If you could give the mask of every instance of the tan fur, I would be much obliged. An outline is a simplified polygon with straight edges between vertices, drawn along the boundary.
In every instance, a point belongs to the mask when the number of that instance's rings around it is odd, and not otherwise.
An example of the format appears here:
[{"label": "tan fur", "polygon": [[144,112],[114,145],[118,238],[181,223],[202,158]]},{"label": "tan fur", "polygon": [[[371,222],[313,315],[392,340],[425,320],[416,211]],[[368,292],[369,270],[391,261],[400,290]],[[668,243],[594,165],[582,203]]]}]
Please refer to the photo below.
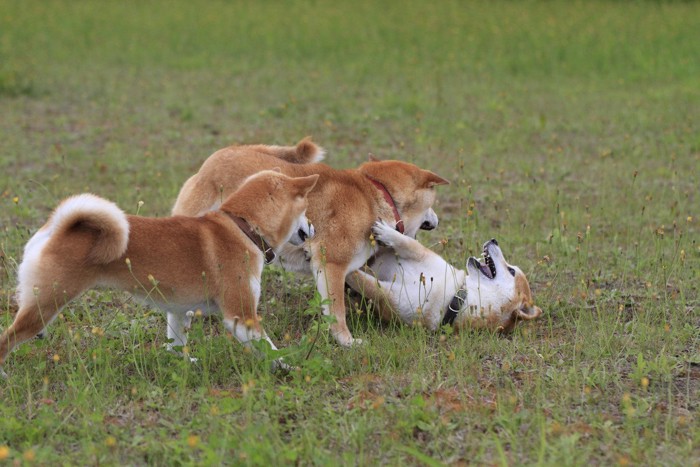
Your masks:
[{"label": "tan fur", "polygon": [[[234,146],[217,151],[206,160],[198,172],[187,181],[182,188],[173,209],[173,214],[198,215],[216,207],[220,199],[237,188],[246,177],[264,169],[279,168],[285,174],[296,177],[314,174],[320,175],[316,188],[309,194],[308,216],[316,228],[316,235],[308,247],[312,262],[304,267],[296,266],[297,271],[310,269],[315,276],[319,293],[332,301],[330,308],[323,311],[335,315],[336,321],[331,330],[341,346],[354,343],[345,321],[344,285],[345,275],[362,265],[372,253],[369,241],[372,224],[377,218],[395,223],[392,208],[368,177],[375,179],[384,185],[393,198],[403,221],[408,235],[415,235],[429,212],[436,218],[431,208],[435,198],[434,185],[448,184],[446,180],[431,172],[401,161],[369,161],[357,169],[337,170],[320,163],[303,164],[289,163],[282,154],[288,154],[293,148],[269,150],[270,146]],[[296,262],[288,258],[303,258],[303,252],[291,251],[281,261]],[[296,148],[304,144],[314,144],[304,139]]]},{"label": "tan fur", "polygon": [[[274,248],[278,248],[289,239],[297,228],[310,227],[304,215],[308,204],[307,195],[316,183],[318,175],[293,179],[277,172],[267,171],[250,178],[235,192],[230,195],[220,209],[197,218],[178,216],[167,218],[152,218],[126,216],[111,203],[90,194],[70,198],[60,205],[44,227],[31,239],[26,248],[18,286],[19,310],[13,324],[0,336],[0,365],[14,346],[38,333],[52,321],[63,306],[87,289],[97,286],[109,286],[129,291],[168,310],[183,313],[192,306],[210,302],[223,313],[225,322],[243,326],[255,338],[266,338],[256,311],[260,292],[254,288],[262,276],[263,254],[228,215],[240,216]],[[118,240],[128,234],[128,245]]]}]

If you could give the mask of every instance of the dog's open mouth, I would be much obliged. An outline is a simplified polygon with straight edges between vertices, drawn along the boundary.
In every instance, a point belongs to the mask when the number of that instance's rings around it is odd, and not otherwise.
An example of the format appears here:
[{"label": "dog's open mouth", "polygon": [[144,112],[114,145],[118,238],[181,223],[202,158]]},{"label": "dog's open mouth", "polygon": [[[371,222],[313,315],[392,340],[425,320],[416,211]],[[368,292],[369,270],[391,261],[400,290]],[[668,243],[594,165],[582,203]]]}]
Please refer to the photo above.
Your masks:
[{"label": "dog's open mouth", "polygon": [[494,279],[496,276],[496,269],[495,264],[488,251],[486,244],[483,250],[483,257],[479,259],[472,257],[469,258],[469,262],[485,276],[490,279]]}]

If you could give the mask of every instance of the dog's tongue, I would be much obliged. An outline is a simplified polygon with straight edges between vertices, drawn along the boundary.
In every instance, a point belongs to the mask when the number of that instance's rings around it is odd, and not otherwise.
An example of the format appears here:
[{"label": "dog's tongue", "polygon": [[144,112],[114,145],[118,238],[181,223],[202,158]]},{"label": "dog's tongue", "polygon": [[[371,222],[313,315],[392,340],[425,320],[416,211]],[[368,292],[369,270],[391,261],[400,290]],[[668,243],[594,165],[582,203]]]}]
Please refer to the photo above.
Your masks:
[{"label": "dog's tongue", "polygon": [[490,268],[485,264],[481,264],[481,262],[479,262],[479,265],[480,269],[484,275],[491,279],[493,278],[492,275]]}]

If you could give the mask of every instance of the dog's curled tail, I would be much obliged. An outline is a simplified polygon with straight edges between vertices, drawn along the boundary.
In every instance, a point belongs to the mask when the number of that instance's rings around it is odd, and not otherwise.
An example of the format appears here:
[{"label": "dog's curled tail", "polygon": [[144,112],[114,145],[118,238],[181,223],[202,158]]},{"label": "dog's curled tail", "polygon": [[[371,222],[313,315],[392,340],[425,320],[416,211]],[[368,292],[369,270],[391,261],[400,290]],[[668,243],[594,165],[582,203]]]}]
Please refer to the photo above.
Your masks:
[{"label": "dog's curled tail", "polygon": [[325,150],[313,142],[310,137],[307,137],[298,142],[296,146],[270,146],[268,147],[274,156],[291,163],[300,164],[304,164],[320,162],[325,157]]},{"label": "dog's curled tail", "polygon": [[[86,259],[89,264],[106,264],[119,258],[126,251],[129,237],[129,224],[125,213],[114,203],[92,194],[80,194],[66,199],[58,206],[42,230],[47,229],[49,238],[59,238],[69,235],[76,230],[87,231],[93,235],[94,239]],[[31,241],[27,245],[28,250],[30,247]]]}]

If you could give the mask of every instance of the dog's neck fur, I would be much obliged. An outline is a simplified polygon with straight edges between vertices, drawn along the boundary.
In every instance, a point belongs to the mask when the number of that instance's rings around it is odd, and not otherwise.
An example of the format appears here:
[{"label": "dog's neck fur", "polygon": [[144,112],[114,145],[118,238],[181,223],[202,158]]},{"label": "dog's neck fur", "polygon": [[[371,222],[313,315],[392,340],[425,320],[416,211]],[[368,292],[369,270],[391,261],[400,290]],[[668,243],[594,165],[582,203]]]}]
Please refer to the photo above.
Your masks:
[{"label": "dog's neck fur", "polygon": [[375,187],[380,192],[392,211],[395,219],[395,228],[399,233],[404,234],[404,223],[401,217],[393,197],[384,184],[366,174],[365,176]]}]

